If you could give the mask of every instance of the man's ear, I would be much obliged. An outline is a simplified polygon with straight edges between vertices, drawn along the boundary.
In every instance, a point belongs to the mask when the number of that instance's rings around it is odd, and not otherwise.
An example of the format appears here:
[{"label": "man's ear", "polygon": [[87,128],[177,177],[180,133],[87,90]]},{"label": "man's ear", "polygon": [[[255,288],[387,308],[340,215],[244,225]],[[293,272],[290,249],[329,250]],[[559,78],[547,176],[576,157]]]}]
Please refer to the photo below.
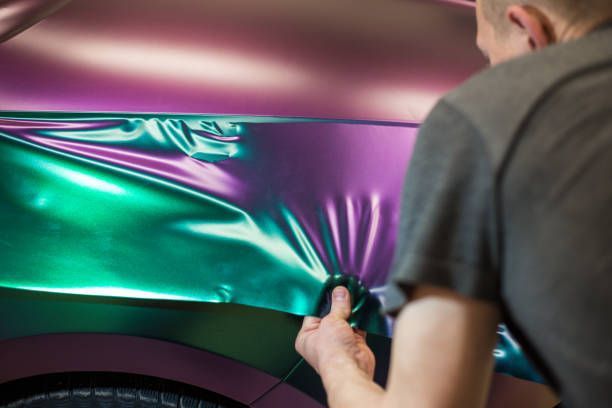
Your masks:
[{"label": "man's ear", "polygon": [[539,50],[554,43],[555,42],[554,33],[552,26],[546,16],[536,8],[528,6],[518,5],[512,5],[507,8],[506,13],[506,17],[512,26],[523,34],[527,43],[525,44],[530,50],[534,51]]}]

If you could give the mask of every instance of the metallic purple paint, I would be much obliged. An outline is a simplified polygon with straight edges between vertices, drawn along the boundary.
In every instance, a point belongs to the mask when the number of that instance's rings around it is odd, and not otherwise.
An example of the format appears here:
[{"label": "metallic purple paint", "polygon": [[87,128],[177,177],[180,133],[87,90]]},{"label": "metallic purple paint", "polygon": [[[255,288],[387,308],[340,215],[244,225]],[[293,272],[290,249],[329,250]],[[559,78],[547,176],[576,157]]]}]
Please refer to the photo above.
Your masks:
[{"label": "metallic purple paint", "polygon": [[191,0],[108,0],[104,1],[75,0],[35,26],[0,45],[0,110],[195,113],[237,114],[410,121],[420,122],[437,98],[481,67],[484,62],[474,46],[473,8],[451,3],[422,0],[355,2],[348,0],[263,0],[255,2],[246,0],[203,1]]},{"label": "metallic purple paint", "polygon": [[9,39],[33,25],[58,10],[71,0],[0,0],[0,43]]}]

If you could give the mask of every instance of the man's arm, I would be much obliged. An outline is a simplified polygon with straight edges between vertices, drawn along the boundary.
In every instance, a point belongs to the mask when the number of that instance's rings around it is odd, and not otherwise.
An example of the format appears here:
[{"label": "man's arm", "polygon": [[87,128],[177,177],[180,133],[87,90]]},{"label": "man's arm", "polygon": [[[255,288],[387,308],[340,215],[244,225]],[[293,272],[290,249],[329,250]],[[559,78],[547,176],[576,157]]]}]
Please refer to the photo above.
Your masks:
[{"label": "man's arm", "polygon": [[460,296],[449,290],[427,286],[416,287],[412,300],[402,311],[396,323],[388,387],[386,392],[373,382],[374,357],[367,347],[362,333],[356,332],[346,323],[351,309],[347,290],[337,288],[334,294],[343,291],[346,297],[332,296],[333,305],[330,314],[322,319],[306,318],[296,342],[296,348],[321,376],[328,395],[328,401],[331,408],[344,408],[375,407],[379,408],[480,407],[485,405],[493,364],[492,350],[495,344],[499,313],[494,305]]}]

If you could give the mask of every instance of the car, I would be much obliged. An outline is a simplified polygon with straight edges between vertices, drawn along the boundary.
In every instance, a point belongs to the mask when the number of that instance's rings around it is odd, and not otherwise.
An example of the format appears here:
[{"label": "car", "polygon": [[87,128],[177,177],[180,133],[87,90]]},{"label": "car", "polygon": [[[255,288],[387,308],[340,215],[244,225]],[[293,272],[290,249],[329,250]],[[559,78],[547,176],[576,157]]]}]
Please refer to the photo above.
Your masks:
[{"label": "car", "polygon": [[[438,98],[484,65],[473,45],[473,5],[466,1],[406,0],[356,4],[352,1],[246,0],[203,1],[189,0],[114,0],[34,1],[10,0],[2,4],[0,59],[0,252],[0,401],[7,406],[128,406],[321,407],[326,397],[316,373],[297,355],[292,345],[304,315],[325,314],[330,289],[339,284],[349,287],[355,307],[351,323],[368,331],[368,341],[377,355],[376,381],[386,382],[393,321],[380,312],[396,240],[402,184],[421,122]],[[495,351],[498,363],[489,406],[510,406],[512,399],[521,398],[522,406],[553,406],[535,397],[549,392],[505,327],[500,325],[500,345]]]}]

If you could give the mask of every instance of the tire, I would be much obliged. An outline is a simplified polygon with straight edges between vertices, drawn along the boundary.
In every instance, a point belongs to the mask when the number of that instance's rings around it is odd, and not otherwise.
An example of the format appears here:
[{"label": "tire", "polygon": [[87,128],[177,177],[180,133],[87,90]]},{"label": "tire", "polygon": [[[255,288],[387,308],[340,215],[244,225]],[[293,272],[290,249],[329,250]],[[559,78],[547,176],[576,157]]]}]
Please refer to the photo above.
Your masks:
[{"label": "tire", "polygon": [[150,377],[113,373],[71,373],[40,376],[11,382],[0,385],[0,407],[5,408],[242,408],[246,406],[213,393],[191,386]]}]

